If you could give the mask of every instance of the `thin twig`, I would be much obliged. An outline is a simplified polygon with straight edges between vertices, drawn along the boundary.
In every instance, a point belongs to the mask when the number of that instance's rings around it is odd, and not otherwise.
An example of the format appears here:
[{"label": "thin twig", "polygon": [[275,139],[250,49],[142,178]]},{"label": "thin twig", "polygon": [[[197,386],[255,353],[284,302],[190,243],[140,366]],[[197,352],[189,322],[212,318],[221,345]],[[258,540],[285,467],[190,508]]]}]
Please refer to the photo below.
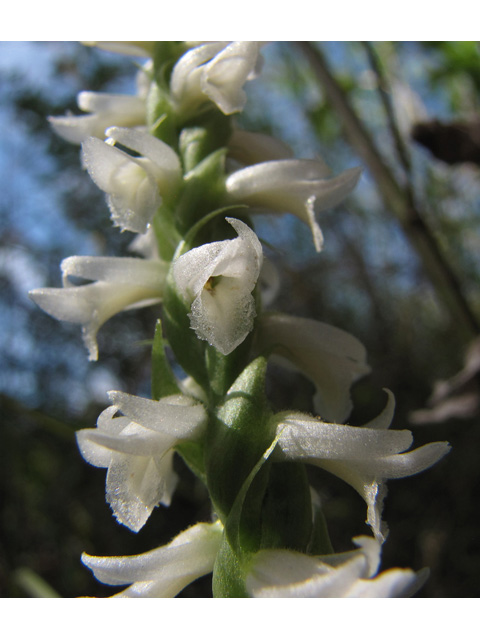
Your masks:
[{"label": "thin twig", "polygon": [[410,190],[412,187],[410,178],[411,176],[411,164],[409,152],[400,133],[390,96],[390,88],[388,80],[384,72],[377,53],[371,42],[361,42],[362,45],[366,52],[371,67],[377,77],[378,82],[377,86],[378,94],[384,108],[389,128],[392,136],[399,161],[403,168],[409,180],[405,187]]},{"label": "thin twig", "polygon": [[451,318],[456,321],[465,338],[469,340],[480,333],[480,326],[467,301],[462,292],[460,282],[446,261],[434,237],[427,226],[419,210],[415,205],[410,194],[398,184],[391,171],[385,163],[370,135],[351,106],[344,92],[330,71],[327,63],[320,51],[309,42],[297,42],[297,46],[304,54],[321,84],[326,97],[342,122],[346,134],[351,143],[368,167],[373,178],[376,183],[386,209],[392,212],[400,222],[406,235],[419,256],[426,272],[437,292],[439,300],[443,301],[450,313]]}]

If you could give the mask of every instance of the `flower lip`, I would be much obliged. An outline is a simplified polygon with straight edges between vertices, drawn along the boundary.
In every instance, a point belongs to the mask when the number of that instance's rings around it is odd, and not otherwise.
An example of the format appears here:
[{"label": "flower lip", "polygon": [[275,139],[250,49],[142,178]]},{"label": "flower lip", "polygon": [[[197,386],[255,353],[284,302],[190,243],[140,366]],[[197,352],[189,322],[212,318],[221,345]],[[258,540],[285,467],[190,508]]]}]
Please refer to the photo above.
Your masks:
[{"label": "flower lip", "polygon": [[332,178],[330,168],[320,159],[313,160],[305,159],[281,159],[263,162],[243,168],[231,174],[226,181],[226,189],[233,201],[246,203],[265,210],[280,213],[291,213],[310,226],[317,251],[320,251],[323,245],[323,234],[314,216],[320,212],[336,206],[349,195],[356,185],[361,175],[361,168],[349,169]]},{"label": "flower lip", "polygon": [[233,218],[225,218],[238,234],[238,238],[211,243],[191,250],[179,257],[173,264],[173,276],[178,291],[185,301],[191,305],[190,319],[192,328],[200,339],[206,340],[224,355],[231,353],[246,337],[252,329],[256,313],[255,302],[252,293],[260,273],[263,259],[261,244],[254,232],[244,223]]}]

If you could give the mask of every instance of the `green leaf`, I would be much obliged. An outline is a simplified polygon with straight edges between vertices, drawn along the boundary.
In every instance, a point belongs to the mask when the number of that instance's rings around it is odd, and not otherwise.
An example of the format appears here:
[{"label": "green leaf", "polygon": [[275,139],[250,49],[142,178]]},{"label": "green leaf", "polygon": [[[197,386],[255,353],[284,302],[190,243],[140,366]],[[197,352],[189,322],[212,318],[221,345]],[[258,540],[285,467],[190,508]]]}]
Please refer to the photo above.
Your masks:
[{"label": "green leaf", "polygon": [[152,398],[155,400],[171,395],[181,393],[174,375],[169,364],[165,351],[165,342],[163,336],[161,319],[157,319],[152,350]]},{"label": "green leaf", "polygon": [[156,80],[159,85],[165,92],[169,92],[170,79],[171,73],[175,64],[188,48],[183,41],[156,41],[153,55],[154,69],[154,75]]},{"label": "green leaf", "polygon": [[207,435],[207,480],[211,498],[220,517],[225,521],[246,479],[272,441],[273,437],[270,421],[271,412],[265,394],[265,382],[266,360],[261,357],[255,360],[242,372],[229,390],[224,401],[211,421]]},{"label": "green leaf", "polygon": [[183,235],[199,220],[207,214],[217,209],[224,204],[226,195],[225,188],[225,163],[226,149],[218,149],[203,160],[192,170],[185,175],[183,191],[176,210],[176,217],[179,230]]},{"label": "green leaf", "polygon": [[202,480],[205,484],[207,483],[206,478],[204,457],[204,440],[199,441],[186,441],[176,446],[175,449],[193,473]]},{"label": "green leaf", "polygon": [[234,351],[227,355],[223,355],[211,345],[207,345],[205,350],[206,368],[209,379],[209,394],[212,400],[212,404],[218,404],[224,397],[234,382],[246,366],[249,357],[253,335],[252,331],[246,338]]},{"label": "green leaf", "polygon": [[283,548],[292,549],[302,552],[306,551],[312,535],[312,513],[310,488],[304,464],[289,462],[274,462],[268,466],[269,476],[262,505],[261,520],[262,531],[260,547],[265,548]]},{"label": "green leaf", "polygon": [[188,315],[190,311],[190,307],[178,293],[170,270],[167,276],[163,304],[163,321],[167,340],[174,353],[178,363],[188,375],[192,376],[198,384],[208,391],[209,381],[205,366],[205,349],[206,343],[198,338],[190,326],[190,319]]},{"label": "green leaf", "polygon": [[177,135],[175,113],[168,91],[163,90],[157,83],[152,82],[150,88],[147,98],[146,105],[147,124],[151,135],[157,137],[176,150],[177,148]]},{"label": "green leaf", "polygon": [[224,598],[228,597],[235,598],[241,598],[248,597],[245,587],[245,576],[240,562],[238,557],[232,549],[226,537],[225,536],[222,545],[217,555],[213,571],[212,589],[214,598]]},{"label": "green leaf", "polygon": [[182,240],[180,235],[177,230],[175,223],[175,218],[172,209],[164,203],[158,208],[153,220],[153,227],[158,247],[159,255],[163,260],[170,261],[172,260],[177,247]]},{"label": "green leaf", "polygon": [[209,155],[218,149],[226,146],[231,135],[232,131],[231,119],[220,112],[216,111],[209,111],[207,118],[203,118],[203,121],[199,121],[193,126],[188,126],[181,130],[179,148],[183,163],[185,173],[192,171],[195,167]]}]

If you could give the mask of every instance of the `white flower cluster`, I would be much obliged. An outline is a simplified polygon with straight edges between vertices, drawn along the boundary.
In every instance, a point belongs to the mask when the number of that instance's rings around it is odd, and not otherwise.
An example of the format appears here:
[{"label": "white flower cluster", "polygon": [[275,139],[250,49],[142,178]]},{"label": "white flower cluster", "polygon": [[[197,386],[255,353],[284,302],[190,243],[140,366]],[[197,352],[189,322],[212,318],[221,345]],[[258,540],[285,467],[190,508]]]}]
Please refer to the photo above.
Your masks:
[{"label": "white flower cluster", "polygon": [[[432,443],[411,451],[412,433],[389,429],[395,404],[390,391],[386,407],[379,417],[360,428],[344,424],[352,410],[351,385],[370,370],[363,345],[346,332],[317,321],[273,313],[258,313],[257,286],[267,269],[260,242],[250,225],[234,217],[225,218],[238,237],[210,242],[176,254],[173,260],[163,259],[154,248],[153,224],[163,204],[174,210],[189,178],[184,172],[179,152],[149,132],[146,103],[155,81],[151,59],[138,72],[138,95],[130,96],[81,92],[77,104],[87,114],[50,118],[54,130],[69,141],[80,144],[83,165],[96,185],[104,191],[114,226],[138,234],[134,245],[141,245],[144,258],[69,257],[62,262],[63,288],[41,288],[30,293],[32,298],[42,309],[58,319],[81,324],[90,359],[98,359],[97,332],[108,319],[122,310],[162,302],[170,285],[188,309],[191,332],[227,357],[255,330],[252,354],[264,354],[300,371],[315,384],[313,406],[318,417],[296,412],[282,412],[273,417],[275,445],[271,462],[297,461],[322,467],[353,486],[367,502],[367,520],[375,537],[353,539],[359,549],[340,555],[313,556],[284,549],[267,549],[251,555],[244,586],[251,597],[386,597],[408,595],[420,587],[424,578],[410,570],[395,569],[378,574],[381,550],[386,531],[381,518],[385,481],[418,473],[440,460],[449,451],[447,443]],[[177,480],[172,464],[175,449],[186,442],[202,442],[209,420],[208,394],[194,381],[177,383],[184,393],[150,400],[115,391],[110,392],[111,406],[101,413],[96,429],[82,429],[77,435],[80,452],[90,464],[107,469],[106,496],[118,521],[138,532],[158,504],[169,506]],[[236,170],[224,174],[221,207],[248,205],[248,215],[262,212],[291,213],[310,226],[317,251],[323,247],[323,236],[315,216],[319,211],[336,206],[351,192],[359,179],[360,169],[350,169],[333,178],[323,160],[294,160],[286,146],[267,136],[235,130],[229,139],[227,152]],[[181,123],[197,111],[217,109],[226,116],[242,110],[246,100],[244,85],[258,74],[262,62],[259,42],[189,42],[174,64],[169,83],[169,102]],[[193,580],[212,571],[223,539],[224,522],[194,525],[165,546],[134,557],[95,557],[84,554],[83,561],[100,581],[113,585],[130,585],[119,597],[173,597]],[[152,57],[155,43],[87,43],[129,55]],[[71,277],[84,279],[85,284],[72,285]]]}]

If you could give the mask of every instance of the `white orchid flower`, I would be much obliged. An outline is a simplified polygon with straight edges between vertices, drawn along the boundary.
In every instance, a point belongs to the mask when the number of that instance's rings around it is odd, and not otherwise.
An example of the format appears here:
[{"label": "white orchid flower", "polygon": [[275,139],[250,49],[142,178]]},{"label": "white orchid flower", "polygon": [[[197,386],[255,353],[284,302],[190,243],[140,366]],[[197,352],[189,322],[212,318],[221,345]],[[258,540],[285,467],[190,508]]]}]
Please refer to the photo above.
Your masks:
[{"label": "white orchid flower", "polygon": [[246,97],[243,87],[246,81],[252,79],[257,73],[260,61],[259,51],[262,43],[254,42],[237,41],[235,42],[213,42],[202,44],[186,52],[178,61],[173,70],[170,82],[171,95],[180,112],[188,113],[206,101],[211,99],[224,114],[229,115],[241,111],[246,103]]},{"label": "white orchid flower", "polygon": [[191,250],[178,258],[173,264],[173,277],[179,292],[187,303],[191,305],[190,319],[192,328],[200,339],[206,340],[225,356],[231,353],[246,337],[252,329],[256,314],[254,298],[252,294],[261,270],[263,257],[261,245],[255,233],[244,222],[231,218],[225,218],[238,234],[238,238],[210,243]]},{"label": "white orchid flower", "polygon": [[[89,138],[82,143],[82,161],[90,176],[97,186],[105,192],[112,219],[115,225],[127,230],[142,234],[146,232],[155,213],[162,202],[163,197],[170,197],[175,194],[182,177],[180,161],[176,153],[168,145],[144,131],[126,128],[112,127],[106,130],[108,138],[105,142],[95,137]],[[134,157],[114,146],[116,142],[138,153],[141,157]]]},{"label": "white orchid flower", "polygon": [[137,95],[124,95],[85,91],[78,93],[77,102],[79,108],[87,114],[77,115],[68,114],[64,116],[50,116],[48,120],[57,134],[69,142],[79,144],[91,136],[104,139],[106,130],[111,126],[124,127],[133,127],[146,126],[146,98],[150,84],[149,68],[145,67],[137,74]]},{"label": "white orchid flower", "polygon": [[314,400],[315,411],[324,421],[342,423],[349,417],[353,405],[350,396],[350,388],[355,381],[371,371],[366,361],[367,353],[363,345],[349,333],[324,323],[308,319],[295,317],[284,314],[273,313],[263,315],[259,320],[256,334],[257,348],[262,351],[273,350],[274,357],[282,363],[288,363],[312,380],[316,389]]},{"label": "white orchid flower", "polygon": [[169,544],[136,556],[112,557],[101,557],[82,554],[82,561],[93,573],[100,582],[110,585],[131,585],[126,589],[112,597],[128,598],[145,597],[167,598],[174,597],[194,580],[211,572],[222,541],[223,528],[220,521],[211,524],[199,523],[177,535]]},{"label": "white orchid flower", "polygon": [[[108,468],[106,483],[106,498],[119,522],[136,532],[144,525],[154,508],[160,503],[169,506],[176,483],[176,476],[172,465],[175,446],[182,442],[198,438],[206,425],[206,413],[204,407],[192,398],[179,394],[166,397],[156,401],[134,396],[118,391],[113,391],[108,394],[113,405],[99,415],[96,429],[84,429],[77,432],[77,442],[82,455],[91,465]],[[124,416],[114,417],[119,410]]]},{"label": "white orchid flower", "polygon": [[[84,343],[88,350],[90,360],[98,360],[97,333],[101,326],[114,315],[123,310],[138,308],[158,303],[162,299],[168,264],[159,260],[144,260],[140,258],[121,258],[74,256],[63,260],[61,264],[64,288],[41,288],[29,292],[30,298],[46,312],[59,320],[81,324]],[[70,282],[69,277],[77,277],[95,282],[75,286]]]},{"label": "white orchid flower", "polygon": [[342,554],[315,557],[288,550],[262,550],[255,555],[246,582],[247,591],[251,597],[272,598],[371,598],[408,597],[417,592],[423,585],[429,574],[425,571],[416,573],[410,569],[393,569],[377,574],[380,561],[381,544],[376,540],[363,535],[352,540],[360,549]]},{"label": "white orchid flower", "polygon": [[387,530],[381,519],[382,503],[386,493],[385,480],[411,476],[423,471],[436,463],[448,453],[450,446],[445,442],[433,442],[407,452],[413,441],[412,433],[408,430],[388,430],[394,411],[394,395],[388,391],[388,400],[386,406],[379,416],[365,425],[360,427],[327,423],[306,414],[285,412],[277,415],[278,458],[289,460],[297,460],[319,466],[347,482],[363,497],[367,505],[367,520],[376,538],[381,541],[385,539]]},{"label": "white orchid flower", "polygon": [[308,225],[311,229],[316,250],[321,251],[323,244],[323,235],[315,217],[321,211],[335,207],[351,193],[358,181],[361,172],[359,168],[349,169],[332,178],[330,170],[322,160],[296,159],[284,159],[258,163],[247,167],[233,173],[226,179],[226,189],[232,201],[245,203],[260,208],[264,211],[271,211],[279,213],[292,213]]}]

